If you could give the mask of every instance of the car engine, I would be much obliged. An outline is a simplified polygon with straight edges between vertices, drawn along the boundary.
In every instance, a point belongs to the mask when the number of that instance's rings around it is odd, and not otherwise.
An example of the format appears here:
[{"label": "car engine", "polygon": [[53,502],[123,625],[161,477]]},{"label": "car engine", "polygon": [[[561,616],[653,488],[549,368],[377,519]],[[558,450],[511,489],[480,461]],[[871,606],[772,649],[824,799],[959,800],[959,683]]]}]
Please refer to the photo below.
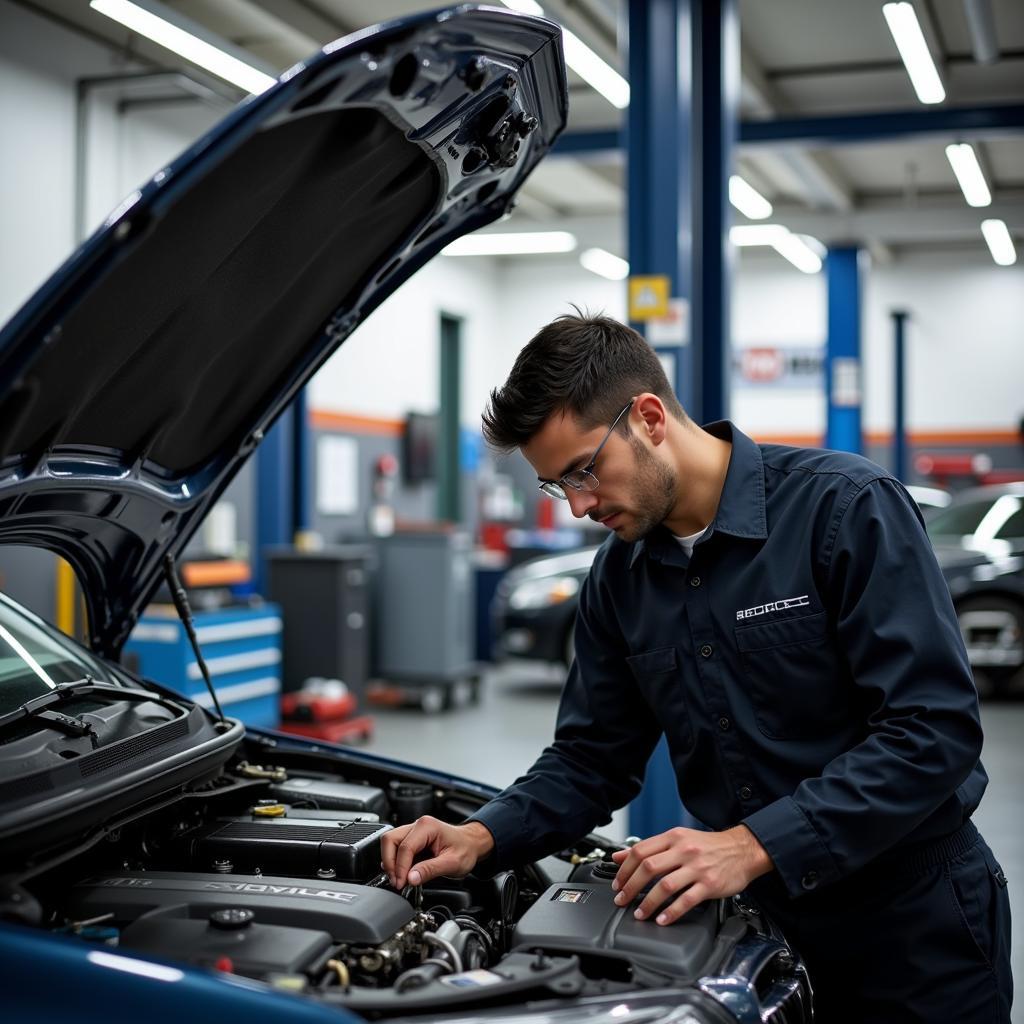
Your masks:
[{"label": "car engine", "polygon": [[0,916],[123,952],[253,979],[280,990],[342,1005],[371,1018],[544,999],[603,995],[697,984],[751,933],[766,939],[774,953],[763,964],[761,986],[786,985],[799,995],[788,948],[740,901],[709,901],[669,928],[639,921],[612,902],[613,846],[591,836],[546,868],[547,861],[487,877],[443,879],[395,892],[381,872],[381,837],[390,829],[425,814],[460,822],[484,801],[482,796],[376,768],[348,766],[329,754],[241,749],[238,758],[204,782],[106,824],[68,849],[44,852],[19,878],[0,879]]}]

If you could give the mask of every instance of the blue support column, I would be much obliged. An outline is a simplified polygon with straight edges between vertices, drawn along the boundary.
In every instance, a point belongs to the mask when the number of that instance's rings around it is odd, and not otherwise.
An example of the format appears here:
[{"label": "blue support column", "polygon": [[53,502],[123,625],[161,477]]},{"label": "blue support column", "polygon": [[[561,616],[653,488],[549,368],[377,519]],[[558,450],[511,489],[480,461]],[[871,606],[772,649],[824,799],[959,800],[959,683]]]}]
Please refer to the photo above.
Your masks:
[{"label": "blue support column", "polygon": [[[691,176],[690,147],[691,69],[690,0],[629,0],[629,51],[628,64],[631,98],[627,113],[628,253],[631,275],[667,275],[671,282],[670,295],[689,300],[691,293]],[[644,787],[629,809],[629,831],[640,838],[660,833],[687,820],[678,796],[675,778],[663,739],[648,765]],[[684,407],[691,411],[695,392],[691,356],[693,345],[680,345],[658,350],[674,363],[673,386]],[[634,328],[643,331],[643,324],[633,323]]]},{"label": "blue support column", "polygon": [[[727,279],[728,181],[737,122],[739,51],[736,0],[629,0],[629,75],[631,98],[627,121],[629,258],[631,275],[668,275],[673,296],[691,301],[690,343],[658,350],[673,357],[675,390],[682,404],[698,422],[722,417],[727,411],[728,307]],[[698,825],[680,805],[674,773],[663,741],[649,763],[643,790],[630,807],[630,831],[647,837],[679,824]]]},{"label": "blue support column", "polygon": [[829,250],[826,262],[828,307],[827,318],[827,338],[825,372],[827,408],[825,448],[862,453],[861,403],[862,399],[860,345],[861,333],[859,251],[856,247],[837,247]]},{"label": "blue support column", "polygon": [[292,420],[293,477],[292,488],[292,534],[310,529],[312,525],[311,503],[312,499],[312,445],[308,414],[306,390],[301,389],[288,410]]},{"label": "blue support column", "polygon": [[906,362],[905,343],[905,328],[908,315],[907,311],[892,311],[894,334],[894,412],[893,435],[893,475],[902,482],[907,482],[907,442],[905,412],[905,366]]},{"label": "blue support column", "polygon": [[257,549],[253,554],[252,561],[255,588],[258,593],[266,592],[266,552],[268,548],[291,543],[294,531],[293,506],[294,473],[293,416],[289,408],[268,432],[257,451],[257,520],[256,527]]},{"label": "blue support column", "polygon": [[[667,275],[671,281],[671,296],[690,299],[692,234],[691,230],[690,111],[690,0],[629,0],[629,50],[628,65],[631,96],[627,113],[628,253],[631,275]],[[694,394],[690,347],[681,345],[660,350],[671,356],[675,371],[672,383],[681,402],[689,410]],[[642,332],[643,324],[632,324]]]},{"label": "blue support column", "polygon": [[740,77],[739,64],[739,26],[736,0],[721,0],[693,4],[693,132],[692,136],[693,174],[694,278],[691,317],[695,377],[699,389],[690,412],[699,423],[728,418],[729,400],[730,321],[728,233],[731,219],[728,189],[737,130]]}]

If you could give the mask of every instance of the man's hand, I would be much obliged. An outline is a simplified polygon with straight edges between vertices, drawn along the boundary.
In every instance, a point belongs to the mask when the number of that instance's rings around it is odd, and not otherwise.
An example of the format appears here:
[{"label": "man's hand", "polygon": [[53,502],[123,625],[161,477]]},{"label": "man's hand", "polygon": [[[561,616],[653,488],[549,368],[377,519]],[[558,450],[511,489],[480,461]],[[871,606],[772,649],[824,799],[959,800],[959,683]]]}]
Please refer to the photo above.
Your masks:
[{"label": "man's hand", "polygon": [[708,899],[731,896],[740,892],[754,879],[772,870],[774,866],[769,856],[752,832],[743,824],[722,832],[706,832],[679,827],[641,841],[627,851],[618,851],[611,855],[620,868],[611,886],[617,893],[615,904],[626,907],[653,879],[661,879],[650,890],[634,915],[639,919],[646,919],[675,895],[675,900],[657,915],[658,925],[672,924],[696,905]]},{"label": "man's hand", "polygon": [[[458,878],[468,874],[478,862],[489,854],[494,847],[494,840],[489,830],[477,821],[458,826],[449,824],[430,816],[422,816],[414,823],[390,830],[381,839],[382,867],[388,875],[392,887],[401,890],[406,884],[419,885],[438,876]],[[434,856],[413,866],[415,855],[428,848]]]}]

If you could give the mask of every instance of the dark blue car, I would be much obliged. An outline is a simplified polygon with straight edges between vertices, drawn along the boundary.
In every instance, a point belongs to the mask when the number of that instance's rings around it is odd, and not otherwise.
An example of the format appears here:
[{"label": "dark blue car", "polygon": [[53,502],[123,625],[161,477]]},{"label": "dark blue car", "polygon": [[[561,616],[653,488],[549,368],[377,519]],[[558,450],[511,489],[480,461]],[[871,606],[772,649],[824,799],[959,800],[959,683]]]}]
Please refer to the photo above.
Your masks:
[{"label": "dark blue car", "polygon": [[757,908],[739,899],[707,903],[669,929],[638,921],[611,902],[609,843],[588,835],[558,857],[489,878],[446,880],[399,892],[379,872],[382,833],[426,813],[459,822],[494,794],[488,787],[349,750],[247,728],[121,666],[118,655],[142,610],[165,578],[174,590],[174,560],[233,476],[298,391],[371,310],[450,240],[498,218],[566,123],[567,88],[558,28],[543,20],[494,10],[462,7],[356,34],[290,71],[136,192],[22,309],[0,336],[0,542],[46,548],[72,563],[88,608],[89,647],[82,647],[6,598],[0,599],[0,944],[4,1021],[278,1022],[495,1020],[720,1022],[809,1019],[810,991],[801,962]]}]

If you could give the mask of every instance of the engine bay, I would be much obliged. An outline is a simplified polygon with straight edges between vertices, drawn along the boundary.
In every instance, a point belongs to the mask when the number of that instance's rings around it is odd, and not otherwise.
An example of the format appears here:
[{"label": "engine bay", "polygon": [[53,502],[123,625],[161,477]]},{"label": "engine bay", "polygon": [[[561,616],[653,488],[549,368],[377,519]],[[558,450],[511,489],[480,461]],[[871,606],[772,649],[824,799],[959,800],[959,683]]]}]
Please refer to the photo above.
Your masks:
[{"label": "engine bay", "polygon": [[133,955],[248,978],[286,992],[344,1006],[373,1019],[464,1006],[487,1006],[693,985],[745,936],[763,926],[738,900],[706,902],[669,928],[635,920],[631,909],[613,904],[614,846],[593,835],[555,858],[489,877],[445,878],[395,892],[381,870],[381,838],[388,830],[427,814],[459,823],[485,800],[480,794],[325,752],[280,749],[246,740],[231,762],[199,783],[132,810],[63,848],[43,851],[24,871],[0,877],[0,918]]}]

